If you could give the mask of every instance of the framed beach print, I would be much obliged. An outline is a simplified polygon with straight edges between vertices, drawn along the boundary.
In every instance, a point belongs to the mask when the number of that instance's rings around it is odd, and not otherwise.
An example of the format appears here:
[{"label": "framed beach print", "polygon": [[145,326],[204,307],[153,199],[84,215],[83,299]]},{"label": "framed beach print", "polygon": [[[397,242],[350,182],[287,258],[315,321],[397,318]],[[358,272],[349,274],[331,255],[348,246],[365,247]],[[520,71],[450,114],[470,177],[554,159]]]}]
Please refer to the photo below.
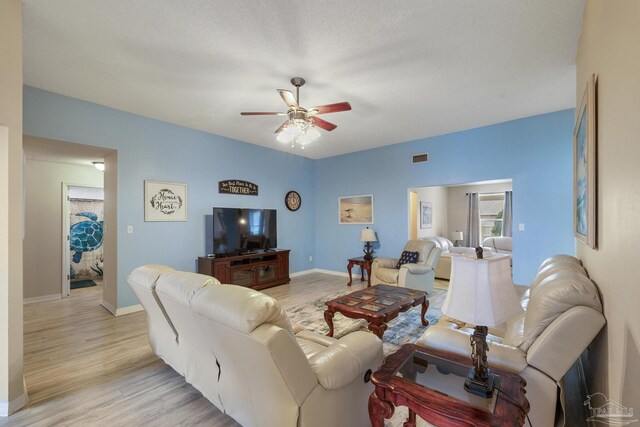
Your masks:
[{"label": "framed beach print", "polygon": [[573,136],[574,147],[574,233],[577,238],[593,248],[597,248],[596,229],[597,202],[596,179],[597,162],[596,153],[596,122],[597,118],[596,103],[596,91],[597,77],[595,73],[588,81],[578,112]]},{"label": "framed beach print", "polygon": [[339,197],[339,224],[374,224],[373,209],[373,195],[358,195],[356,196],[349,196]]},{"label": "framed beach print", "polygon": [[187,221],[187,184],[164,182],[144,180],[144,209],[145,221]]},{"label": "framed beach print", "polygon": [[426,202],[420,201],[420,229],[428,229],[433,227],[433,217],[432,219],[433,211],[432,202]]}]

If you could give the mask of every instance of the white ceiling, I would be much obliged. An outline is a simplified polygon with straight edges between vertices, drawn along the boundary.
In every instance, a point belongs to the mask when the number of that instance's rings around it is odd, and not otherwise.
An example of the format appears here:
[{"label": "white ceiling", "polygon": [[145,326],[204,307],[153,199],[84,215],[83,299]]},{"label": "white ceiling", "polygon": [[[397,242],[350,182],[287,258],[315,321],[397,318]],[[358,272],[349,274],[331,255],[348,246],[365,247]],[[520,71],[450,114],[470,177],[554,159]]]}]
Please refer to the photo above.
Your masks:
[{"label": "white ceiling", "polygon": [[[215,0],[24,0],[24,82],[28,85],[137,114],[317,159],[575,107],[575,60],[585,0],[410,0],[404,1],[366,0],[298,1]],[[282,116],[240,117],[240,111],[286,111],[276,88],[292,89],[288,79],[299,75],[308,81],[301,91],[301,104],[306,107],[349,100],[354,110],[321,116],[339,126],[302,151],[277,142],[273,133],[283,120]]]}]

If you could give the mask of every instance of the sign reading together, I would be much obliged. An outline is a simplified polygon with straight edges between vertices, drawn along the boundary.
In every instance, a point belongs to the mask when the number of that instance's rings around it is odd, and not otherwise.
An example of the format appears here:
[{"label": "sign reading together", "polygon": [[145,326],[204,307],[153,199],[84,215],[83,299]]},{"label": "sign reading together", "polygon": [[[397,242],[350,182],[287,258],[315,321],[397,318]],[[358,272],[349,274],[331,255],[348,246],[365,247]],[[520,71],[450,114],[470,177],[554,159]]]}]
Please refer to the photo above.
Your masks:
[{"label": "sign reading together", "polygon": [[243,195],[258,196],[258,185],[247,181],[241,180],[226,180],[222,181],[219,181],[219,194],[232,194]]}]

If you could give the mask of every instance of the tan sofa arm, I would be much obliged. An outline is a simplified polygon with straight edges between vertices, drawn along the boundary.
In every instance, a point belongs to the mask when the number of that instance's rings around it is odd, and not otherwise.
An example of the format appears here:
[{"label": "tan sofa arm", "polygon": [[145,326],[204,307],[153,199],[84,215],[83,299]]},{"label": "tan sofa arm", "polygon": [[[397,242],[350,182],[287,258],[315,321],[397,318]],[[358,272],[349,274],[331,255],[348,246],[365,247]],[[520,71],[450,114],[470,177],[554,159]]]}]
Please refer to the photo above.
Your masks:
[{"label": "tan sofa arm", "polygon": [[409,271],[409,273],[416,275],[420,275],[425,274],[433,270],[433,269],[424,264],[417,264],[413,263],[411,264],[403,264],[400,269],[405,269]]},{"label": "tan sofa arm", "polygon": [[396,258],[375,258],[372,265],[373,267],[390,268],[395,268],[396,264],[400,260]]},{"label": "tan sofa arm", "polygon": [[[470,357],[471,351],[469,334],[452,328],[436,324],[428,329],[416,343],[422,347],[445,351],[464,356]],[[521,349],[494,342],[488,342],[489,349],[487,356],[489,366],[499,368],[518,373],[522,372],[527,366],[526,354]],[[471,358],[468,363],[471,364]]]},{"label": "tan sofa arm", "polygon": [[338,389],[347,385],[365,373],[367,369],[377,369],[382,361],[382,341],[372,333],[358,330],[343,337],[323,351],[308,359],[312,369],[316,373],[319,383],[326,389]]},{"label": "tan sofa arm", "polygon": [[592,308],[583,306],[577,306],[568,310],[553,321],[533,343],[528,350],[527,357],[528,363],[537,369],[545,373],[557,381],[561,379],[606,323],[604,316],[598,311]]},{"label": "tan sofa arm", "polygon": [[295,334],[296,338],[300,338],[308,340],[327,347],[339,341],[338,339],[321,334],[307,330],[303,330]]}]

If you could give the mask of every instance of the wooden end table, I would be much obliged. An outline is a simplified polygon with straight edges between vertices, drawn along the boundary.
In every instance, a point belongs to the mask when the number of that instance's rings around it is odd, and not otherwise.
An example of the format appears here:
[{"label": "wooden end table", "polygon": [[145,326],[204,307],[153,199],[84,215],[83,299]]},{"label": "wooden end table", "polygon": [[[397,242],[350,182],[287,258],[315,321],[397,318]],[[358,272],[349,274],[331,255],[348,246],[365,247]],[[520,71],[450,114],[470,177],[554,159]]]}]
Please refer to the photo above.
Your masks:
[{"label": "wooden end table", "polygon": [[494,391],[494,396],[488,399],[467,392],[463,386],[471,364],[471,359],[446,352],[422,348],[414,344],[405,344],[395,353],[389,356],[371,378],[375,388],[369,399],[369,413],[372,427],[384,427],[384,418],[390,418],[393,414],[396,406],[408,406],[409,416],[404,427],[416,427],[416,414],[425,420],[436,425],[469,427],[476,426],[490,427],[501,426],[523,426],[530,406],[525,396],[526,381],[517,374],[497,369],[491,368],[492,372],[500,377],[495,379],[502,392]]},{"label": "wooden end table", "polygon": [[375,285],[375,286],[347,294],[326,302],[327,308],[324,313],[324,317],[329,327],[328,336],[333,336],[334,331],[333,318],[336,311],[351,319],[367,319],[369,329],[381,339],[387,328],[387,323],[397,317],[400,312],[404,312],[421,304],[421,322],[425,327],[430,323],[424,318],[429,306],[429,301],[426,297],[426,292],[407,288],[384,285]]},{"label": "wooden end table", "polygon": [[352,285],[352,266],[356,265],[360,266],[361,270],[361,281],[364,281],[364,276],[365,270],[367,274],[368,284],[367,286],[370,287],[371,285],[371,268],[373,260],[366,260],[362,257],[352,258],[348,259],[348,263],[347,268],[349,276],[349,281],[347,285],[350,286]]}]

